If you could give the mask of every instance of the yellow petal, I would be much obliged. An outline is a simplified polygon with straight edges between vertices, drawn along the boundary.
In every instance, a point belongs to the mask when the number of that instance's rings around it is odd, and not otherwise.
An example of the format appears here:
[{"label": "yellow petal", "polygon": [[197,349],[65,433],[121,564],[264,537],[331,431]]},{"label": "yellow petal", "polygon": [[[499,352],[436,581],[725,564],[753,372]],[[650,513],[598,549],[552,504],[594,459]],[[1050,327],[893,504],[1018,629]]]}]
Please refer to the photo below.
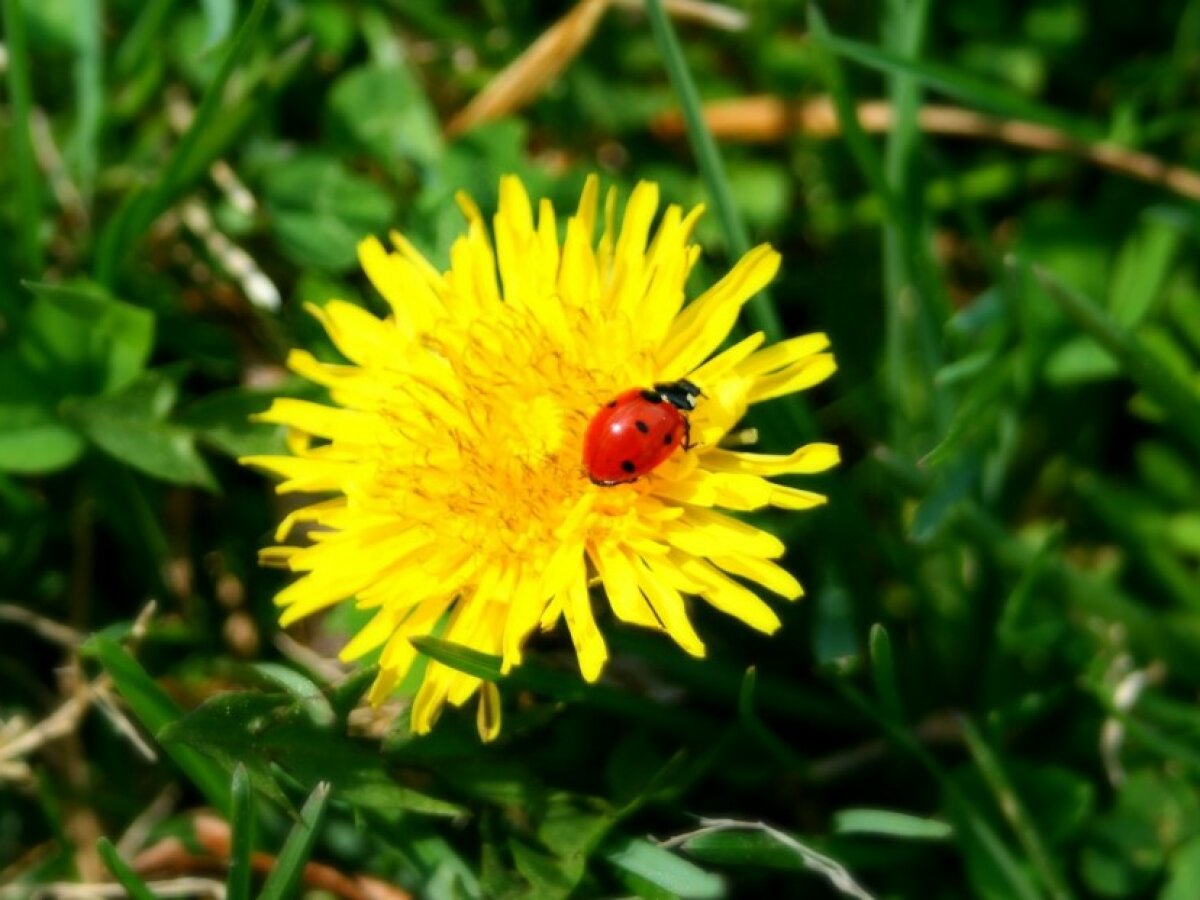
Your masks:
[{"label": "yellow petal", "polygon": [[678,562],[681,572],[703,585],[701,594],[706,601],[717,609],[740,620],[755,629],[768,634],[774,633],[782,624],[772,608],[754,593],[726,576],[708,563],[696,559],[679,556]]},{"label": "yellow petal", "polygon": [[640,586],[664,629],[680,647],[693,656],[702,658],[705,654],[705,647],[689,619],[683,599],[677,590],[664,581],[657,568],[646,559],[637,559],[634,564]]},{"label": "yellow petal", "polygon": [[607,657],[607,649],[603,638],[596,625],[591,608],[583,557],[579,557],[565,589],[565,596],[562,601],[564,614],[569,631],[575,646],[582,676],[589,682],[594,682],[600,675]]},{"label": "yellow petal", "polygon": [[645,627],[657,628],[661,626],[639,588],[635,571],[623,554],[611,546],[602,543],[590,548],[589,554],[599,575],[613,612],[621,620]]},{"label": "yellow petal", "polygon": [[409,337],[429,331],[437,320],[445,316],[445,309],[427,277],[412,260],[400,254],[389,253],[377,239],[370,237],[358,244],[358,259],[369,279],[390,307],[399,330]]},{"label": "yellow petal", "polygon": [[680,379],[700,365],[721,343],[732,328],[743,305],[774,278],[780,264],[780,255],[768,245],[760,245],[746,254],[724,278],[685,308],[672,325],[670,334],[657,356],[659,368],[666,380]]},{"label": "yellow petal", "polygon": [[838,446],[826,443],[813,443],[801,447],[789,455],[773,455],[738,452],[716,448],[703,452],[703,464],[705,468],[718,472],[771,476],[790,474],[813,474],[823,472],[838,464],[840,460]]},{"label": "yellow petal", "polygon": [[709,557],[714,564],[729,573],[755,582],[790,600],[803,596],[803,587],[787,570],[776,564],[758,557],[739,555],[722,555]]},{"label": "yellow petal", "polygon": [[731,553],[743,556],[770,558],[782,556],[786,549],[784,544],[774,535],[716,511],[698,508],[692,508],[687,510],[682,518],[667,530],[666,539],[674,547],[697,556],[712,556]]}]

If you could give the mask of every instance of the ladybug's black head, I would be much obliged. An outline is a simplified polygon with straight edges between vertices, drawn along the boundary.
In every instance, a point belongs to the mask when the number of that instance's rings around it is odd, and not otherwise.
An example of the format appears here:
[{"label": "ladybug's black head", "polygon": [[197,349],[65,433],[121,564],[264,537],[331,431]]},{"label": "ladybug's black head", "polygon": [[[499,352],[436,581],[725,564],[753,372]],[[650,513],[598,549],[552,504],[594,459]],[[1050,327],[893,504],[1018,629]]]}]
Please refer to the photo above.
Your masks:
[{"label": "ladybug's black head", "polygon": [[695,409],[697,398],[702,396],[702,392],[696,385],[689,381],[681,379],[677,381],[664,383],[658,383],[654,385],[654,390],[675,407],[682,411],[689,412]]}]

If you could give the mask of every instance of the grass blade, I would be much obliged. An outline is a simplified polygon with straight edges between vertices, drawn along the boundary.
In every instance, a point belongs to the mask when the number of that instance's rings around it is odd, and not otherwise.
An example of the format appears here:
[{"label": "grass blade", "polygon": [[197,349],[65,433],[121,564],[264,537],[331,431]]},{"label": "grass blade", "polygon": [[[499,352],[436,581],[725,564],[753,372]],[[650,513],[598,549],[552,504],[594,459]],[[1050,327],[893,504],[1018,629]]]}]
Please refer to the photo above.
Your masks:
[{"label": "grass blade", "polygon": [[32,94],[30,75],[31,70],[23,7],[20,0],[2,0],[1,6],[8,56],[7,77],[12,126],[11,143],[11,163],[16,183],[18,219],[18,258],[26,273],[40,275],[44,266],[39,237],[41,210],[40,174],[35,163],[31,134]]},{"label": "grass blade", "polygon": [[1064,284],[1047,270],[1035,264],[1032,268],[1033,273],[1051,300],[1079,327],[1111,354],[1133,380],[1143,388],[1166,412],[1166,421],[1196,449],[1200,451],[1200,398],[1192,387],[1159,362],[1138,337],[1120,328],[1092,301]]},{"label": "grass blade", "polygon": [[155,894],[133,869],[122,859],[112,842],[107,837],[101,837],[97,844],[97,849],[105,865],[113,876],[125,890],[131,900],[156,900]]},{"label": "grass blade", "polygon": [[899,722],[904,720],[903,707],[896,681],[893,653],[889,634],[881,624],[875,623],[871,628],[869,636],[869,648],[873,680],[879,701],[885,713],[895,721]]},{"label": "grass blade", "polygon": [[225,86],[237,65],[250,50],[270,0],[256,0],[237,34],[213,80],[206,90],[190,125],[175,147],[153,186],[146,190],[129,194],[102,234],[98,253],[96,275],[101,284],[111,287],[120,264],[135,242],[168,206],[178,190],[195,145],[212,125],[220,106]]},{"label": "grass blade", "polygon": [[[856,105],[839,62],[830,52],[822,55],[824,80],[837,114],[841,134],[868,184],[871,191],[880,201],[887,219],[897,221],[902,218],[897,198],[888,183],[883,165],[875,148],[864,131],[858,118]],[[824,16],[816,4],[810,4],[808,10],[809,31],[814,36],[818,47],[825,48],[833,39]]]},{"label": "grass blade", "polygon": [[890,718],[852,686],[839,678],[832,683],[848,701],[876,722],[895,745],[908,753],[927,770],[940,785],[951,811],[964,827],[955,829],[960,840],[973,840],[990,859],[996,870],[1006,881],[1011,896],[1020,900],[1040,900],[1042,893],[1006,845],[984,817],[978,812],[936,759],[907,729]]},{"label": "grass blade", "polygon": [[864,834],[920,841],[936,841],[947,840],[953,836],[953,828],[949,823],[892,810],[855,808],[842,810],[834,814],[834,832],[838,834]]},{"label": "grass blade", "polygon": [[252,790],[249,777],[244,765],[240,764],[234,770],[231,787],[232,801],[230,823],[232,832],[226,900],[251,900],[251,856],[254,845],[255,822]]},{"label": "grass blade", "polygon": [[996,799],[998,805],[1051,897],[1055,900],[1069,900],[1073,895],[1056,866],[1036,826],[1008,779],[998,758],[969,719],[964,717],[961,722],[964,738],[972,757]]},{"label": "grass blade", "polygon": [[831,52],[878,71],[909,76],[935,91],[964,102],[974,107],[1001,115],[1053,126],[1081,141],[1095,140],[1095,128],[1063,116],[1055,111],[980,77],[965,74],[953,67],[904,57],[860,42],[831,35],[827,29],[820,31],[812,29],[813,37],[817,43]]},{"label": "grass blade", "polygon": [[99,153],[99,138],[104,104],[103,55],[103,0],[79,0],[74,26],[78,50],[73,69],[76,109],[76,125],[68,151],[74,174],[85,209],[90,209],[97,174]]},{"label": "grass blade", "polygon": [[292,896],[313,849],[330,790],[329,785],[323,782],[313,790],[300,812],[299,820],[292,829],[259,896],[259,900],[284,900]]},{"label": "grass blade", "polygon": [[[174,702],[127,651],[110,638],[98,634],[89,643],[88,648],[92,650],[141,724],[153,735],[181,718],[182,712]],[[230,808],[230,788],[227,775],[217,764],[190,747],[175,745],[165,745],[166,752],[216,809],[226,813]]]},{"label": "grass blade", "polygon": [[[740,257],[750,249],[749,237],[742,219],[736,207],[718,147],[705,123],[701,101],[677,37],[661,0],[645,0],[646,12],[671,82],[680,104],[693,150],[733,257]],[[769,342],[780,339],[784,333],[782,322],[768,295],[764,291],[746,305],[746,315],[754,329],[764,331]]]}]

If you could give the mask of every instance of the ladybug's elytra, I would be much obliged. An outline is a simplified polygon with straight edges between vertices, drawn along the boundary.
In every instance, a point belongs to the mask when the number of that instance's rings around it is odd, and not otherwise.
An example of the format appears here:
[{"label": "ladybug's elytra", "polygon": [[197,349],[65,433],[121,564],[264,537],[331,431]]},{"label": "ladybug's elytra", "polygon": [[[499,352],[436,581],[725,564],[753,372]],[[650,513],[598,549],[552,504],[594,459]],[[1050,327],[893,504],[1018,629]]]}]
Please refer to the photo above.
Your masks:
[{"label": "ladybug's elytra", "polygon": [[651,388],[636,388],[623,392],[603,406],[593,417],[586,432],[583,450],[583,463],[592,481],[598,485],[609,486],[632,482],[649,473],[667,459],[679,446],[690,447],[690,425],[687,414],[694,410],[701,390],[687,379],[655,385]]}]

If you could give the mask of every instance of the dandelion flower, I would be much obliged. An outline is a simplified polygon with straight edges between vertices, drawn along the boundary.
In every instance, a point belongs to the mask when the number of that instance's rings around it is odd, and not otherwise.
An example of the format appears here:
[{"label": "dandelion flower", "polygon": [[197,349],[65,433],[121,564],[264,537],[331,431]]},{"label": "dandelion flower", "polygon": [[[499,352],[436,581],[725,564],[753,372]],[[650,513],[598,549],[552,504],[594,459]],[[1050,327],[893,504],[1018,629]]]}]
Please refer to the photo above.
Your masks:
[{"label": "dandelion flower", "polygon": [[[824,334],[805,335],[765,347],[761,332],[721,349],[743,305],[775,277],[781,257],[766,244],[751,250],[718,282],[685,306],[685,282],[701,252],[689,239],[702,210],[668,206],[651,235],[659,203],[657,186],[643,182],[632,192],[617,230],[614,191],[608,192],[597,242],[598,184],[590,178],[561,241],[554,211],[544,199],[535,212],[519,179],[505,177],[491,234],[473,201],[459,195],[468,226],[451,248],[449,270],[440,273],[403,236],[392,234],[393,251],[371,237],[359,245],[361,265],[391,311],[385,319],[337,299],[312,310],[348,364],[328,364],[298,349],[287,360],[293,371],[328,389],[332,405],[278,398],[262,418],[290,428],[292,455],[251,457],[244,461],[281,478],[277,491],[333,495],[287,515],[275,538],[282,543],[297,522],[308,524],[308,545],[269,547],[263,558],[301,575],[276,598],[284,625],[351,598],[374,616],[346,645],[341,656],[350,661],[380,648],[380,673],[369,694],[376,704],[393,692],[415,661],[414,637],[432,634],[501,658],[505,672],[520,663],[527,636],[565,620],[585,680],[598,679],[608,655],[588,587],[596,583],[618,620],[664,632],[688,653],[701,658],[706,650],[688,615],[695,597],[765,633],[779,628],[777,613],[747,583],[793,600],[803,594],[799,582],[775,561],[786,550],[780,539],[729,514],[771,506],[795,511],[818,506],[824,496],[769,480],[774,476],[822,472],[839,460],[836,446],[814,442],[786,455],[761,455],[730,449],[730,435],[749,405],[811,387],[836,369]],[[690,417],[691,442],[644,477],[618,485],[594,484],[580,462],[587,425],[608,400],[632,388],[686,379],[702,392]],[[431,660],[412,704],[413,731],[427,733],[447,702],[458,707],[479,691],[478,727],[486,740],[500,728],[496,687]]]}]

